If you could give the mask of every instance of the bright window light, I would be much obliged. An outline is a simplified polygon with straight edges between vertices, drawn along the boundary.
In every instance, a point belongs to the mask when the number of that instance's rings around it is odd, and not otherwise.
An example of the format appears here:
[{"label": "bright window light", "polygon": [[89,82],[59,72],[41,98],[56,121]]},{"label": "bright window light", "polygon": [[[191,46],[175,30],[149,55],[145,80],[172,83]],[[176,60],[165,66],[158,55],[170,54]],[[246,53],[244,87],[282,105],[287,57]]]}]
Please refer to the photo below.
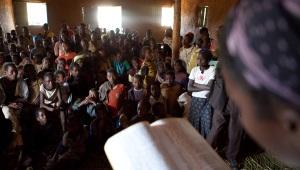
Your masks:
[{"label": "bright window light", "polygon": [[98,22],[98,26],[101,28],[105,28],[108,30],[115,30],[116,28],[120,28],[121,31],[122,25],[122,7],[120,6],[99,6],[98,9],[97,16]]},{"label": "bright window light", "polygon": [[174,8],[172,7],[162,7],[161,25],[164,26],[169,27],[173,27],[174,13]]},{"label": "bright window light", "polygon": [[27,3],[27,11],[28,25],[44,25],[42,24],[47,23],[47,10],[46,3]]}]

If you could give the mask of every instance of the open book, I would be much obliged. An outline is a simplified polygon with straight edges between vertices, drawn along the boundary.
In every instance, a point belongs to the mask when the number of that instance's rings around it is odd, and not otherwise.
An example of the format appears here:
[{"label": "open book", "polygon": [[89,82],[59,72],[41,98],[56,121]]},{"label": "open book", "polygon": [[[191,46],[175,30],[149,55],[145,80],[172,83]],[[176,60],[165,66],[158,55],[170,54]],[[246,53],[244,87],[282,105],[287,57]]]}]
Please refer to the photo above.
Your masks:
[{"label": "open book", "polygon": [[109,138],[104,147],[107,156],[114,170],[201,170],[225,170],[230,168],[227,165],[217,154],[204,139],[190,124],[187,120],[178,118],[170,118],[168,119],[162,119],[150,124],[146,122],[137,123]]}]

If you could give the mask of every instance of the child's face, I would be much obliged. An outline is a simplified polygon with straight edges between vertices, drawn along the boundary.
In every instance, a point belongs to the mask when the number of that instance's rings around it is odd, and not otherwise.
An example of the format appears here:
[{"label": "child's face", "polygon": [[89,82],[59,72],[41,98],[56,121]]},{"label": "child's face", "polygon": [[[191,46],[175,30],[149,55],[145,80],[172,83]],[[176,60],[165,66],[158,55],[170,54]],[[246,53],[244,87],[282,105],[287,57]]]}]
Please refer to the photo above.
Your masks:
[{"label": "child's face", "polygon": [[44,69],[48,69],[50,66],[50,61],[46,59],[44,59],[42,63],[43,70]]},{"label": "child's face", "polygon": [[69,48],[70,49],[68,45],[69,44],[63,43],[62,45],[64,52],[69,52]]},{"label": "child's face", "polygon": [[17,71],[16,67],[9,66],[7,70],[6,72],[5,70],[5,73],[6,77],[10,80],[16,80],[17,78]]},{"label": "child's face", "polygon": [[57,74],[56,77],[56,83],[60,84],[64,83],[64,76],[61,74]]},{"label": "child's face", "polygon": [[206,67],[208,65],[208,61],[205,61],[207,60],[203,57],[202,57],[201,53],[197,58],[197,65],[200,66]]},{"label": "child's face", "polygon": [[152,60],[152,56],[150,50],[146,50],[145,53],[145,60]]},{"label": "child's face", "polygon": [[73,77],[77,77],[79,73],[79,69],[76,67],[75,67],[71,69],[70,72]]},{"label": "child's face", "polygon": [[123,59],[122,55],[119,53],[117,53],[116,58],[117,61],[122,61]]},{"label": "child's face", "polygon": [[175,73],[176,72],[180,72],[182,70],[181,66],[177,61],[174,66]]},{"label": "child's face", "polygon": [[159,97],[160,95],[160,90],[159,86],[153,85],[151,85],[151,95],[154,97]]},{"label": "child's face", "polygon": [[89,90],[89,97],[93,99],[97,98],[97,95],[95,91],[93,90]]},{"label": "child's face", "polygon": [[41,64],[41,61],[39,56],[33,56],[33,60],[34,64]]},{"label": "child's face", "polygon": [[46,115],[43,111],[39,111],[37,117],[36,115],[36,120],[37,120],[39,124],[43,126],[44,125],[47,123],[47,119]]},{"label": "child's face", "polygon": [[174,82],[174,77],[172,75],[166,74],[165,77],[165,83],[169,85],[170,87]]},{"label": "child's face", "polygon": [[57,66],[57,70],[64,70],[65,68],[65,62],[61,60],[58,60]]},{"label": "child's face", "polygon": [[52,90],[54,87],[54,82],[52,77],[51,76],[48,76],[44,77],[43,83],[44,87],[48,90]]},{"label": "child's face", "polygon": [[132,84],[133,82],[133,87],[136,89],[141,89],[143,85],[142,81],[136,78],[134,78]]},{"label": "child's face", "polygon": [[132,60],[131,63],[133,67],[133,68],[138,69],[139,69],[139,64],[136,60]]},{"label": "child's face", "polygon": [[108,72],[107,74],[107,78],[110,83],[115,83],[116,79],[116,75],[115,77],[114,73],[112,73]]}]

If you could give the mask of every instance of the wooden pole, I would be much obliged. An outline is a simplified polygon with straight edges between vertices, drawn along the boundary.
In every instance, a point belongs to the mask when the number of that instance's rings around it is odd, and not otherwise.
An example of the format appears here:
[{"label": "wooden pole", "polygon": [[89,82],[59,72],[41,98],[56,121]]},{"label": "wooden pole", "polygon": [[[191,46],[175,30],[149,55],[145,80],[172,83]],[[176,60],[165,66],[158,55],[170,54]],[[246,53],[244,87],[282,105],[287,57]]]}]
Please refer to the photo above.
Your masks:
[{"label": "wooden pole", "polygon": [[173,26],[172,43],[172,60],[173,62],[177,59],[179,58],[179,53],[181,41],[180,40],[181,19],[181,0],[175,0],[174,9],[174,21]]},{"label": "wooden pole", "polygon": [[4,33],[5,32],[9,32],[13,29],[15,29],[14,21],[13,8],[13,4],[12,0],[0,0],[0,27],[2,27]]}]

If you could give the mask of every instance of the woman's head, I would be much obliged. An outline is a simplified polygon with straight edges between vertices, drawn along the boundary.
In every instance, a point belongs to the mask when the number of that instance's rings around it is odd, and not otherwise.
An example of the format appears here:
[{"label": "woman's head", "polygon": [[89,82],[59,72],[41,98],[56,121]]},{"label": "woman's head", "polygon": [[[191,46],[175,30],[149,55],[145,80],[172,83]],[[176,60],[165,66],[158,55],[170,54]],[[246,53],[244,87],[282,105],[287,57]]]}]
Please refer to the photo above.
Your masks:
[{"label": "woman's head", "polygon": [[[253,1],[241,1],[239,5],[232,14],[220,38],[222,70],[228,94],[240,109],[241,120],[247,132],[266,150],[290,166],[295,167],[300,167],[300,90],[299,67],[294,67],[300,64],[299,56],[300,54],[299,47],[300,37],[298,33],[299,27],[296,23],[299,23],[299,18],[295,17],[295,10],[300,10],[299,2],[293,1],[270,1],[264,0],[259,2]],[[278,27],[273,27],[267,26],[280,20]],[[254,34],[249,33],[250,30],[264,30],[263,34],[259,31]],[[261,10],[252,11],[258,4],[261,8]],[[260,20],[256,19],[260,16]]]}]

